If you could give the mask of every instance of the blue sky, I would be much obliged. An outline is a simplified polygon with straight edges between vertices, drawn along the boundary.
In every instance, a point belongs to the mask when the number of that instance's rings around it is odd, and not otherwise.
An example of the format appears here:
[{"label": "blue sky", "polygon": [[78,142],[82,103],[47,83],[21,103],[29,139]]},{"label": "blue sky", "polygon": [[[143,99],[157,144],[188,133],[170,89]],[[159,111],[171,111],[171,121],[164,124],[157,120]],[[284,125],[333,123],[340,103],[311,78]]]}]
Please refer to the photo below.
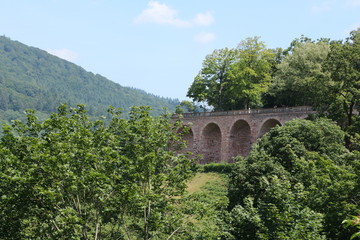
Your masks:
[{"label": "blue sky", "polygon": [[21,42],[47,51],[81,66],[91,72],[100,74],[121,85],[138,88],[159,96],[182,99],[186,99],[186,93],[194,78],[199,71],[205,56],[214,50],[227,47],[235,48],[240,41],[249,37],[260,36],[268,48],[288,47],[292,40],[303,35],[315,39],[323,37],[339,40],[348,37],[350,31],[360,27],[360,0],[304,0],[300,1],[286,0],[191,0],[81,0],[0,0],[0,34]]}]

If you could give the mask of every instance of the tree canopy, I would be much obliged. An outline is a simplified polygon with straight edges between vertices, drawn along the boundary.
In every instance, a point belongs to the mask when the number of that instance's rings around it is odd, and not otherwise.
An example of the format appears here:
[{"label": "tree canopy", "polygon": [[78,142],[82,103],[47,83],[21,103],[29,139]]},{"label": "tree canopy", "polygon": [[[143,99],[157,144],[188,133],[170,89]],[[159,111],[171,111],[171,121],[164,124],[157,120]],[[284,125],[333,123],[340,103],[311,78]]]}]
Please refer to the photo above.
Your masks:
[{"label": "tree canopy", "polygon": [[330,47],[329,43],[323,42],[304,42],[296,44],[291,53],[284,57],[280,64],[277,65],[277,70],[269,93],[276,96],[276,104],[289,106],[308,105],[317,106],[324,102],[328,95],[329,90],[333,83],[330,79],[330,73],[323,70],[323,63],[327,58],[330,51]]},{"label": "tree canopy", "polygon": [[345,120],[341,121],[343,125],[350,126],[353,124],[354,110],[359,109],[360,89],[360,28],[356,31],[352,31],[349,38],[347,38],[345,42],[335,41],[331,43],[331,52],[330,52],[325,66],[330,72],[332,81],[334,82],[334,87],[331,89],[334,97],[329,105],[331,105],[331,110],[339,112],[340,116],[345,114]]},{"label": "tree canopy", "polygon": [[360,214],[360,210],[356,204],[359,200],[358,161],[358,154],[349,152],[345,146],[345,133],[334,123],[326,119],[319,119],[315,121],[303,120],[295,120],[288,122],[283,126],[274,128],[255,145],[248,158],[239,160],[235,165],[231,176],[229,192],[230,208],[230,226],[234,227],[232,234],[237,239],[326,239],[346,239],[352,234],[341,226],[341,222],[348,216]]},{"label": "tree canopy", "polygon": [[[314,41],[306,37],[294,40],[288,49],[267,49],[258,37],[245,39],[234,49],[220,49],[207,56],[200,71],[187,93],[194,101],[184,101],[175,109],[179,115],[185,111],[195,112],[209,106],[216,110],[228,110],[280,105],[293,106],[309,104],[320,113],[306,119],[297,119],[273,128],[254,144],[248,156],[234,158],[235,163],[194,167],[194,158],[184,152],[186,128],[180,121],[171,120],[167,113],[152,118],[149,107],[132,107],[127,119],[119,108],[110,107],[107,114],[111,120],[91,120],[83,104],[73,108],[64,104],[42,122],[33,110],[26,110],[26,121],[17,120],[4,126],[0,141],[0,239],[180,239],[216,239],[233,240],[238,239],[265,240],[292,239],[333,240],[359,237],[360,195],[360,117],[359,113],[360,75],[360,30],[352,32],[346,41],[332,41],[325,39]],[[68,95],[48,95],[44,89],[53,85],[55,80],[64,79],[80,94],[68,101],[77,100],[83,91],[74,83],[81,79],[99,87],[96,79],[86,77],[74,78],[71,72],[78,71],[82,76],[86,73],[67,63],[58,61],[70,74],[62,76],[58,74],[58,68],[41,69],[50,78],[39,87],[36,72],[27,71],[29,82],[17,85],[16,79],[23,77],[23,72],[9,71],[5,78],[0,75],[0,98],[17,109],[0,110],[16,117],[24,107],[23,102],[44,106],[32,98],[55,97],[66,99]],[[12,59],[11,65],[5,60],[4,69],[31,69],[32,64],[43,64],[48,56],[38,51],[33,51],[0,41],[1,57]],[[192,194],[184,194],[189,179],[202,168],[205,172],[212,168],[230,175],[219,179],[205,191]],[[29,58],[16,53],[22,48]],[[115,86],[102,81],[104,88]],[[97,111],[90,106],[91,114]]]},{"label": "tree canopy", "polygon": [[165,239],[174,234],[182,223],[181,214],[175,207],[186,186],[186,182],[192,174],[192,160],[176,152],[182,141],[173,129],[177,124],[173,125],[166,114],[153,119],[149,114],[149,107],[132,108],[129,121],[121,118],[121,112],[115,109],[109,109],[113,117],[109,127],[101,121],[90,122],[82,105],[70,109],[63,104],[50,118],[43,122],[39,122],[32,111],[28,111],[26,124],[19,121],[5,127],[3,136],[0,141],[0,239]]},{"label": "tree canopy", "polygon": [[261,106],[261,96],[267,89],[271,82],[272,67],[275,62],[275,55],[273,51],[266,49],[264,43],[260,41],[258,37],[253,38],[249,38],[241,42],[236,49],[224,49],[216,50],[211,54],[207,56],[203,63],[203,66],[200,72],[195,78],[186,95],[197,102],[205,102],[216,110],[230,110]]},{"label": "tree canopy", "polygon": [[236,61],[236,51],[232,49],[225,48],[225,49],[214,50],[212,54],[208,55],[204,60],[202,69],[199,74],[195,77],[194,81],[190,87],[188,91],[187,96],[191,98],[197,102],[205,102],[209,105],[213,106],[217,110],[226,110],[226,106],[232,101],[231,97],[231,91],[228,86],[230,82],[229,72],[233,63]]},{"label": "tree canopy", "polygon": [[212,107],[215,111],[262,107],[310,105],[320,112],[329,116],[340,124],[343,128],[353,125],[357,115],[360,86],[359,81],[360,29],[350,32],[350,37],[343,41],[330,41],[330,39],[322,38],[316,41],[304,36],[291,42],[290,47],[284,50],[280,49],[268,49],[258,37],[248,38],[240,42],[237,48],[231,49],[226,48],[217,50],[207,56],[200,71],[189,88],[187,96],[192,99],[195,103],[200,102]]}]

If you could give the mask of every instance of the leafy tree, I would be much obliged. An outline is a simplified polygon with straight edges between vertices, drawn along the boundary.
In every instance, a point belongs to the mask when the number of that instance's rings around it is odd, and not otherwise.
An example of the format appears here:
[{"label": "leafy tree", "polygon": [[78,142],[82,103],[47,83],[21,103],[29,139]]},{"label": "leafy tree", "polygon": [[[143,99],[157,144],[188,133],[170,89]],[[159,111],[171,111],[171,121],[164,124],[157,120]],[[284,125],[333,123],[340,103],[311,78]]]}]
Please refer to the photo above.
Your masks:
[{"label": "leafy tree", "polygon": [[178,104],[176,107],[176,113],[179,114],[186,112],[191,113],[198,112],[199,110],[199,106],[198,106],[193,102],[188,101],[186,100],[182,100],[179,106]]},{"label": "leafy tree", "polygon": [[[236,163],[230,181],[229,196],[231,212],[235,211],[233,217],[235,222],[241,223],[243,218],[248,219],[250,225],[254,223],[255,229],[251,230],[251,235],[256,239],[284,239],[291,235],[296,239],[323,239],[323,230],[328,239],[345,239],[351,235],[349,231],[343,229],[340,222],[348,216],[358,214],[360,210],[356,204],[360,199],[357,193],[360,185],[357,176],[359,170],[358,161],[358,155],[351,153],[346,149],[344,140],[345,134],[340,128],[330,121],[325,119],[319,119],[314,121],[304,120],[293,120],[281,127],[277,127],[273,129],[256,143],[248,158],[240,160]],[[250,232],[235,232],[237,238],[243,237]],[[242,216],[237,222],[235,216]],[[300,221],[295,221],[295,217]],[[293,227],[288,228],[288,224]]]},{"label": "leafy tree", "polygon": [[241,42],[236,49],[224,49],[216,50],[211,54],[207,56],[203,63],[203,66],[200,72],[195,78],[186,95],[197,102],[205,102],[216,110],[230,110],[253,107],[257,107],[262,105],[261,98],[263,93],[265,93],[271,81],[271,76],[275,63],[276,55],[274,51],[265,48],[264,42],[259,41],[258,37],[253,38],[249,38]]},{"label": "leafy tree", "polygon": [[26,124],[16,120],[12,126],[6,126],[0,144],[0,225],[1,239],[139,239],[165,239],[175,232],[182,224],[181,212],[175,210],[176,203],[185,188],[185,181],[191,176],[190,172],[192,161],[175,151],[182,143],[167,115],[153,118],[149,115],[149,108],[133,108],[129,120],[122,119],[120,110],[110,109],[113,119],[108,127],[101,121],[89,122],[83,105],[70,109],[62,105],[56,114],[52,114],[50,119],[40,123],[32,111],[28,111]]},{"label": "leafy tree", "polygon": [[129,188],[136,192],[136,197],[132,199],[131,206],[125,216],[125,225],[128,226],[123,228],[127,234],[138,236],[134,239],[165,239],[172,234],[175,234],[182,225],[181,215],[175,208],[178,201],[177,197],[183,193],[186,187],[186,181],[192,176],[192,160],[176,152],[181,149],[183,142],[181,137],[175,133],[175,129],[180,127],[180,122],[174,125],[170,121],[167,115],[156,118],[152,118],[149,113],[149,108],[139,107],[134,107],[126,126],[121,128],[124,121],[118,118],[114,123],[110,125],[110,129],[117,137],[122,147],[122,154],[132,161],[130,163],[134,176],[131,180],[134,184]]},{"label": "leafy tree", "polygon": [[267,91],[272,79],[272,67],[275,63],[275,55],[274,51],[265,48],[264,42],[260,41],[258,36],[253,38],[248,38],[240,43],[237,49],[239,53],[237,61],[233,64],[229,75],[231,80],[229,85],[230,91],[230,96],[233,102],[233,109],[238,109],[243,108],[247,109],[251,107],[258,107],[262,106],[262,95]]},{"label": "leafy tree", "polygon": [[316,42],[314,41],[310,38],[303,35],[302,34],[300,38],[296,38],[291,42],[289,47],[283,51],[283,55],[286,56],[290,54],[291,54],[292,51],[298,46],[305,43],[312,43]]},{"label": "leafy tree", "polygon": [[188,112],[196,112],[198,108],[194,103],[186,100],[182,100],[184,101],[181,101],[180,106],[184,107],[187,111]]},{"label": "leafy tree", "polygon": [[[360,229],[360,216],[354,216],[352,219],[344,220],[343,223],[344,224],[348,227],[357,227],[355,228]],[[355,233],[351,236],[350,240],[355,239],[353,238],[358,238],[360,235],[360,231],[359,231]]]},{"label": "leafy tree", "polygon": [[293,106],[300,105],[309,105],[316,106],[320,108],[327,100],[329,96],[330,88],[333,87],[329,72],[325,71],[322,66],[330,51],[330,47],[328,43],[324,42],[296,42],[293,47],[291,53],[288,53],[277,67],[278,69],[275,75],[274,82],[270,89],[270,93],[275,96],[275,103],[279,105]]},{"label": "leafy tree", "polygon": [[265,186],[264,192],[261,198],[256,200],[250,196],[244,199],[244,204],[236,205],[231,211],[228,221],[230,226],[229,232],[233,235],[234,239],[311,239],[325,239],[325,235],[322,232],[322,214],[315,212],[308,207],[304,207],[301,203],[303,198],[306,194],[301,184],[292,187],[289,181],[284,179],[280,180],[275,176],[271,179],[263,178],[263,183]]},{"label": "leafy tree", "polygon": [[215,110],[226,110],[230,108],[229,103],[231,100],[228,84],[229,84],[229,71],[232,65],[236,61],[237,53],[234,49],[223,48],[225,49],[214,50],[212,54],[208,55],[203,62],[202,68],[199,74],[195,77],[194,81],[190,87],[188,91],[187,96],[197,102],[207,102],[208,105],[213,106]]},{"label": "leafy tree", "polygon": [[356,116],[353,120],[353,124],[346,129],[349,134],[349,142],[350,142],[349,146],[348,146],[350,150],[356,151],[360,151],[360,116]]},{"label": "leafy tree", "polygon": [[[344,127],[353,125],[355,110],[358,106],[360,97],[360,29],[351,32],[349,38],[347,38],[345,42],[337,41],[332,42],[331,47],[331,51],[325,64],[326,69],[331,72],[331,79],[335,82],[333,90],[334,97],[331,103],[330,111],[333,117],[337,117],[337,121]],[[341,118],[345,115],[344,119]]]}]

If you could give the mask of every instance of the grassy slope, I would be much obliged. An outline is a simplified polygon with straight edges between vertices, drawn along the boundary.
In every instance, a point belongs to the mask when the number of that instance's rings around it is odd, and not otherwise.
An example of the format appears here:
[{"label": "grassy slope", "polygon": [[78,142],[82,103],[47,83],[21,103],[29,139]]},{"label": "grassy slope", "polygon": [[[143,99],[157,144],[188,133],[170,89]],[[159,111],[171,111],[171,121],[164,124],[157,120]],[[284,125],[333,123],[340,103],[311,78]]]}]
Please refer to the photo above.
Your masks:
[{"label": "grassy slope", "polygon": [[191,239],[217,239],[223,234],[222,223],[222,215],[228,203],[227,193],[228,177],[226,174],[222,174],[210,172],[211,173],[197,173],[192,180],[188,183],[187,194],[182,205],[180,207],[185,212],[187,212],[187,220],[192,226],[191,235],[192,235]]},{"label": "grassy slope", "polygon": [[223,174],[213,173],[197,173],[193,179],[188,183],[188,187],[187,190],[189,194],[196,192],[205,191],[209,191],[207,192],[212,193],[212,191],[205,187],[207,186],[218,185],[220,189],[226,190],[227,186],[227,179]]}]

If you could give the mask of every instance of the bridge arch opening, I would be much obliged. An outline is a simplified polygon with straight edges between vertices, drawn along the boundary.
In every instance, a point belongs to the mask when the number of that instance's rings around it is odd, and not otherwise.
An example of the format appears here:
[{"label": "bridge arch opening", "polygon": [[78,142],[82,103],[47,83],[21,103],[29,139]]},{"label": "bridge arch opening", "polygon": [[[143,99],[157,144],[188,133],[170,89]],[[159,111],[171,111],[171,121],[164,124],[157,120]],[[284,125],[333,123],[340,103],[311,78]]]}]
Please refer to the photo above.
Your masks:
[{"label": "bridge arch opening", "polygon": [[267,120],[263,123],[259,133],[259,138],[263,136],[263,135],[271,130],[271,128],[272,128],[279,125],[280,127],[281,125],[281,124],[278,120],[274,119],[269,119]]},{"label": "bridge arch opening", "polygon": [[247,121],[243,120],[237,120],[231,128],[229,142],[229,160],[233,157],[240,155],[243,156],[247,156],[250,150],[251,144],[251,131],[250,126]]},{"label": "bridge arch opening", "polygon": [[199,163],[203,163],[220,162],[221,160],[221,131],[218,125],[214,123],[210,123],[203,129],[202,136],[202,142],[201,147],[202,145],[201,154],[203,155],[203,159],[199,161],[201,162]]}]

